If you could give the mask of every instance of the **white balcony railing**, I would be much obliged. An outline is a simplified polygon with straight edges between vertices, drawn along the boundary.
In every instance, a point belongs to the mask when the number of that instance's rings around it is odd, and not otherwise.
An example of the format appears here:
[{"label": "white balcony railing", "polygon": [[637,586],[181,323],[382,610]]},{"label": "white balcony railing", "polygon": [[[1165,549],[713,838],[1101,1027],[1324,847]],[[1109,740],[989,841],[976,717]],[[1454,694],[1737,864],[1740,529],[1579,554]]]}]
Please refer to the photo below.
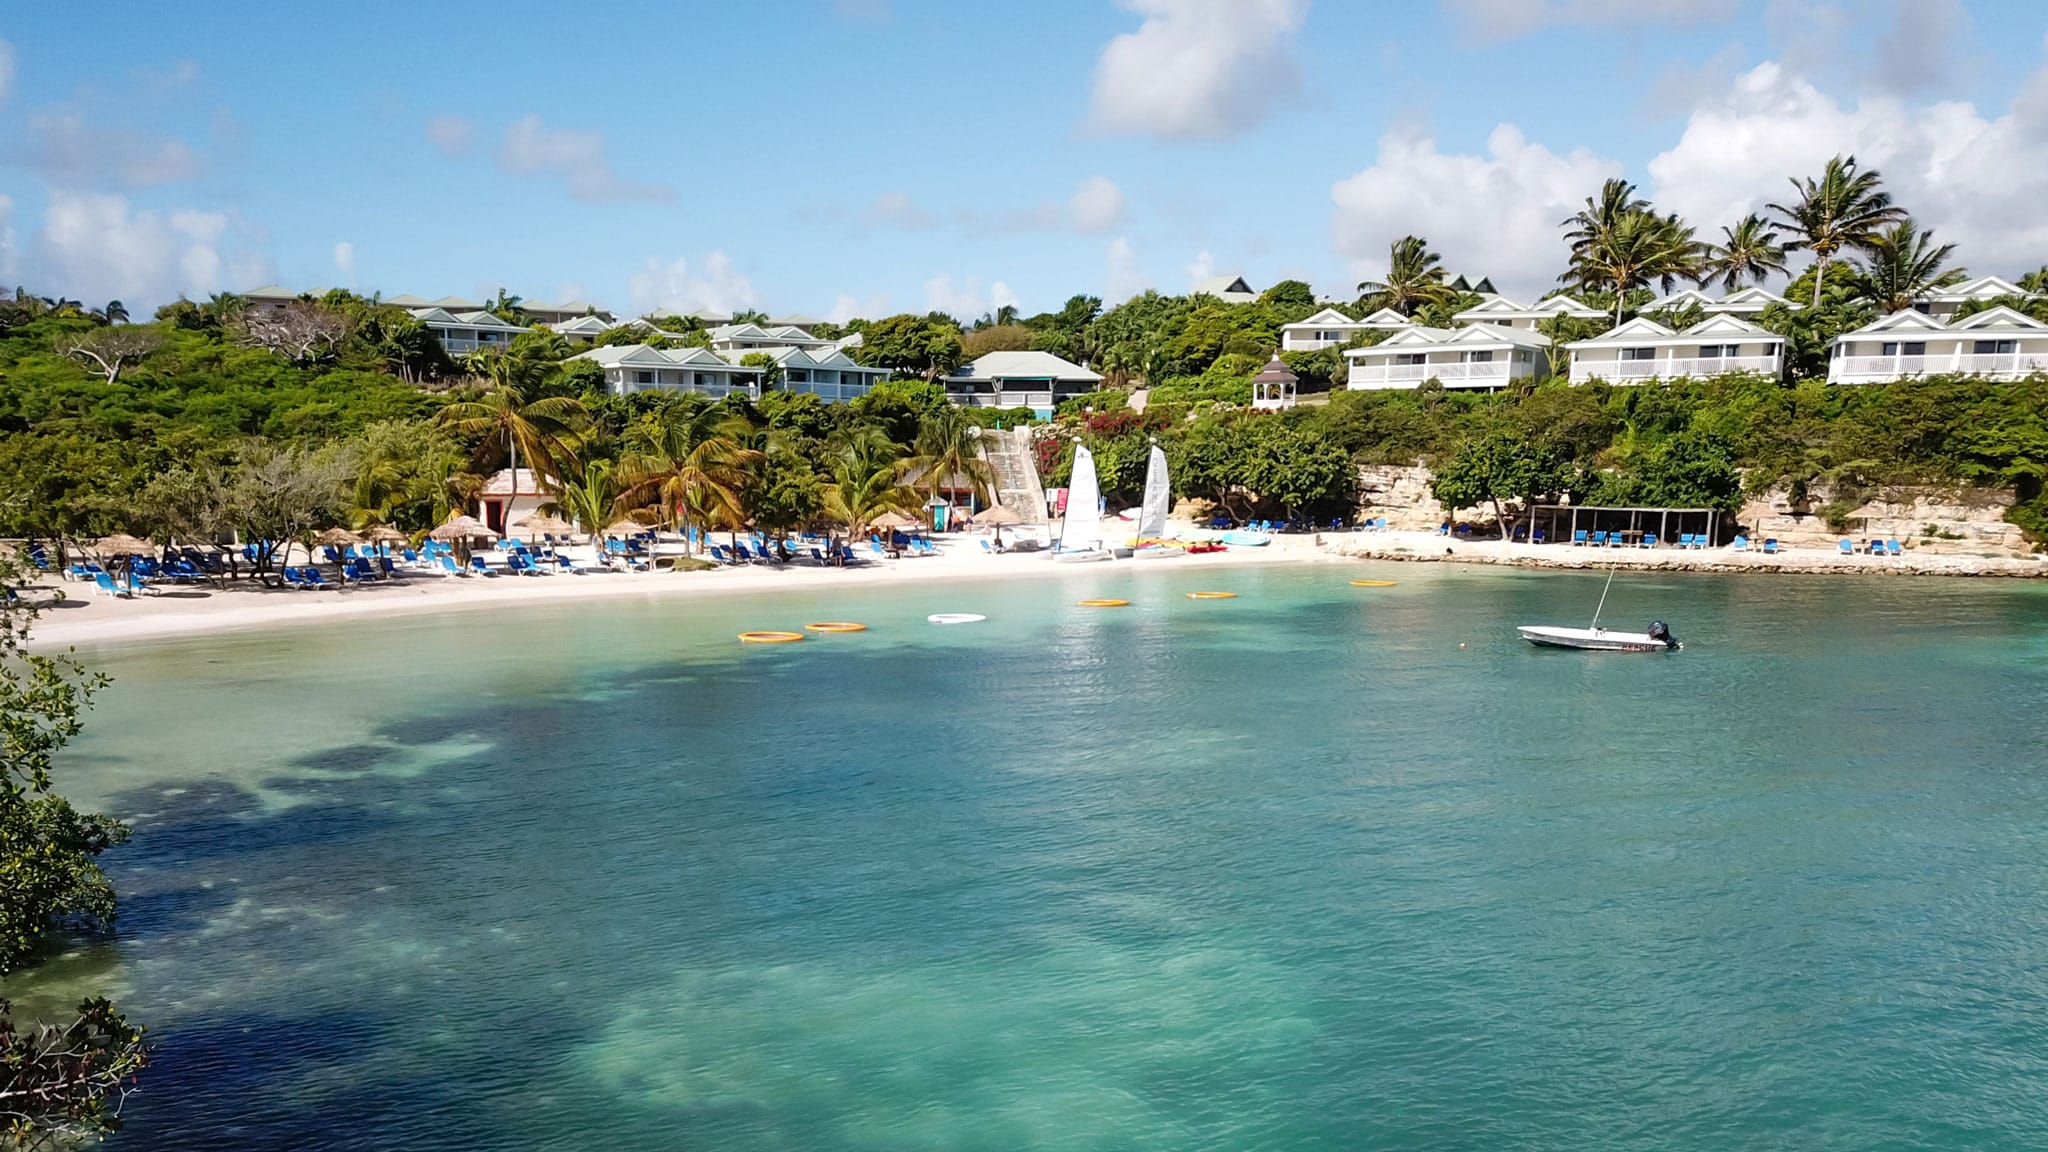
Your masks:
[{"label": "white balcony railing", "polygon": [[1774,356],[1734,356],[1730,357],[1682,357],[1647,360],[1577,360],[1571,366],[1570,379],[1573,384],[1584,383],[1596,378],[1617,382],[1706,377],[1730,373],[1760,373],[1775,376],[1779,371],[1779,363]]},{"label": "white balcony railing", "polygon": [[1498,360],[1487,362],[1459,362],[1412,364],[1371,364],[1355,361],[1349,367],[1348,386],[1352,390],[1414,387],[1434,377],[1447,387],[1503,387],[1510,378],[1511,362]]},{"label": "white balcony railing", "polygon": [[1828,380],[1834,383],[1856,383],[1881,382],[1917,376],[1951,373],[2015,379],[2039,372],[2048,372],[2048,351],[1992,354],[1951,354],[1836,357],[1829,362]]},{"label": "white balcony railing", "polygon": [[1039,409],[1048,409],[1054,406],[1053,394],[1049,392],[1006,391],[1001,393],[987,392],[948,392],[948,399],[956,405],[968,407],[1027,407]]}]

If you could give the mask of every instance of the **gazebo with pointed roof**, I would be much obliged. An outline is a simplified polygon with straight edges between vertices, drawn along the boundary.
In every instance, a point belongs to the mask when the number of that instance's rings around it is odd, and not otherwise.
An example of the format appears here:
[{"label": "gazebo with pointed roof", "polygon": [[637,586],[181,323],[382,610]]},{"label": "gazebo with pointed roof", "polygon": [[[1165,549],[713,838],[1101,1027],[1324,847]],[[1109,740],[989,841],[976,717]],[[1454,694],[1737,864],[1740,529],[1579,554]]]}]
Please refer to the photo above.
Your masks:
[{"label": "gazebo with pointed roof", "polygon": [[1253,394],[1251,407],[1255,410],[1277,411],[1294,407],[1297,402],[1298,376],[1289,369],[1276,352],[1260,372],[1252,380]]}]

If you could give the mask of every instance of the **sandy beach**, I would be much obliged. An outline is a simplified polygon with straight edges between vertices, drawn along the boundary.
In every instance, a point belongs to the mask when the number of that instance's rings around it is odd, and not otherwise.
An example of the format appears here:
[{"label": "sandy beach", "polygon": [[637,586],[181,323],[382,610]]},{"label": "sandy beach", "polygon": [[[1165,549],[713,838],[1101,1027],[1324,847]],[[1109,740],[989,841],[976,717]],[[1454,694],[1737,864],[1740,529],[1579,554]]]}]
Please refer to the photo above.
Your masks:
[{"label": "sandy beach", "polygon": [[[1257,564],[1372,561],[1441,562],[1569,569],[1616,567],[1647,570],[1842,575],[1889,575],[2048,578],[2048,559],[1913,553],[1898,558],[1846,555],[1820,548],[1793,548],[1774,555],[1731,550],[1612,549],[1448,539],[1430,532],[1394,532],[1275,536],[1269,546],[1145,562],[1117,562],[1105,568],[1055,565],[1046,552],[991,555],[971,536],[942,538],[938,555],[871,560],[844,570],[804,564],[735,566],[711,571],[638,573],[593,570],[581,575],[458,577],[436,571],[407,569],[401,579],[369,585],[315,590],[263,588],[250,582],[166,587],[158,594],[119,600],[101,596],[87,584],[48,579],[29,595],[47,604],[60,590],[64,599],[45,608],[35,628],[34,646],[47,649],[419,613],[473,610],[575,600],[734,595],[866,587],[915,582],[1034,579],[1107,570],[1177,573]],[[571,558],[589,567],[592,559],[587,548],[570,550]]]},{"label": "sandy beach", "polygon": [[[224,590],[211,585],[166,586],[157,594],[118,600],[97,594],[90,585],[49,578],[28,596],[43,603],[58,590],[64,601],[44,609],[34,628],[33,647],[47,650],[82,644],[103,644],[407,614],[475,610],[577,600],[730,595],[869,587],[901,583],[1070,577],[1101,570],[1177,573],[1258,564],[1343,561],[1309,536],[1279,536],[1268,546],[1154,561],[1121,561],[1103,565],[1056,565],[1047,552],[989,554],[976,536],[940,537],[938,555],[869,560],[844,570],[803,563],[740,566],[707,571],[638,573],[593,570],[581,575],[456,577],[438,571],[402,569],[402,578],[368,585],[325,589],[268,589],[247,581],[234,581]],[[588,547],[567,550],[573,560],[588,567],[592,560]],[[664,545],[661,555],[680,554],[679,546]]]}]

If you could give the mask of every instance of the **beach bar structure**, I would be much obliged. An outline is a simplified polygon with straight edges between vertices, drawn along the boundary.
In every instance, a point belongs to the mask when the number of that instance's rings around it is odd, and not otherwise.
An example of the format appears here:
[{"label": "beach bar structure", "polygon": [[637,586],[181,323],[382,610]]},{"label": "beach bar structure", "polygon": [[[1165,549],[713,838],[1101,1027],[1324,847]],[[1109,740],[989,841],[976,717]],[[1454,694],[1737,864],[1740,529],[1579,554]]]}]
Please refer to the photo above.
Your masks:
[{"label": "beach bar structure", "polygon": [[1619,534],[1623,546],[1642,546],[1646,536],[1653,535],[1657,545],[1666,545],[1685,535],[1704,535],[1707,540],[1718,544],[1722,511],[1712,508],[1687,508],[1560,505],[1530,505],[1524,516],[1528,540],[1534,541],[1538,531],[1543,531],[1546,543],[1569,544],[1576,542],[1579,531]]}]

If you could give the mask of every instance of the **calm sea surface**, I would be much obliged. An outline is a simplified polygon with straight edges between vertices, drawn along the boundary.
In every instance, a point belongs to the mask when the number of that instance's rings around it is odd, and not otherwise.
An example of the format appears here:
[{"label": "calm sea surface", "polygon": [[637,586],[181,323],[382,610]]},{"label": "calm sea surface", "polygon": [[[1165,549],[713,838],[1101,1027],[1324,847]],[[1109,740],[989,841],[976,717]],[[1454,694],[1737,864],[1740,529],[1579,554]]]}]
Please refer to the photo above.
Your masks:
[{"label": "calm sea surface", "polygon": [[[1530,650],[1512,624],[1584,622],[1600,577],[1415,566],[1132,573],[1126,565],[1052,580],[768,598],[616,603],[395,620],[86,653],[118,678],[63,771],[66,791],[133,819],[137,837],[109,861],[124,898],[119,938],[77,950],[4,991],[34,1005],[104,989],[152,1027],[159,1053],[117,1148],[498,1150],[1521,1149],[2042,1149],[2048,1127],[2048,589],[2013,582],[1623,575],[1606,610],[1616,625],[1667,619],[1688,648],[1675,656],[1591,656]],[[864,620],[871,632],[742,649],[735,631]],[[933,627],[932,611],[985,612],[982,625]],[[1135,601],[1119,611],[1074,606],[1104,593]],[[1236,600],[1189,601],[1195,588],[1235,589]]]}]

